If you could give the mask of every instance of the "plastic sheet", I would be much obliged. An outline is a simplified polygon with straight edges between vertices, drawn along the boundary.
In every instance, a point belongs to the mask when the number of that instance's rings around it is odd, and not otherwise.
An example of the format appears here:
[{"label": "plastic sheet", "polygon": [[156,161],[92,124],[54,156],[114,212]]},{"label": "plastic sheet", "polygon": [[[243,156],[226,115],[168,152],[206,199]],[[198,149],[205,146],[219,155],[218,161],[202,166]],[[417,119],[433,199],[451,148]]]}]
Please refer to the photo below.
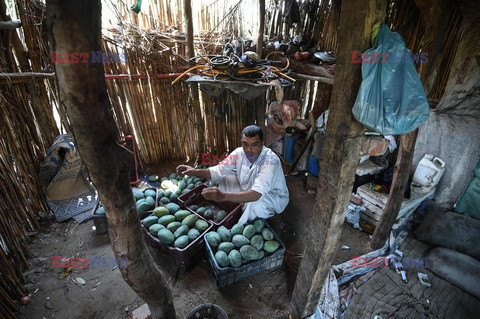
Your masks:
[{"label": "plastic sheet", "polygon": [[356,119],[368,128],[384,135],[396,135],[412,132],[427,120],[430,114],[428,102],[423,87],[408,50],[400,34],[390,31],[386,25],[382,25],[374,46],[362,54],[362,82],[352,112]]}]

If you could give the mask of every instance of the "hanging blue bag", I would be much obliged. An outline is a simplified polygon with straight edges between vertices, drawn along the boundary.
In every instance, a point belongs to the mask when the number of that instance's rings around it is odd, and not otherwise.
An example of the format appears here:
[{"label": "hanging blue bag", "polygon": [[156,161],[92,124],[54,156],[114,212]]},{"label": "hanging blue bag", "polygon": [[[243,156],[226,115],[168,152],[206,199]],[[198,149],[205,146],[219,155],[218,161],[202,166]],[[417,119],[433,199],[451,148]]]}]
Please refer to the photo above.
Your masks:
[{"label": "hanging blue bag", "polygon": [[362,82],[352,111],[355,118],[366,127],[384,135],[392,135],[405,134],[413,131],[427,120],[430,114],[428,102],[421,82],[412,60],[410,52],[406,47],[401,35],[396,32],[392,32],[386,25],[382,25],[378,34],[374,47],[368,50],[362,54]]}]

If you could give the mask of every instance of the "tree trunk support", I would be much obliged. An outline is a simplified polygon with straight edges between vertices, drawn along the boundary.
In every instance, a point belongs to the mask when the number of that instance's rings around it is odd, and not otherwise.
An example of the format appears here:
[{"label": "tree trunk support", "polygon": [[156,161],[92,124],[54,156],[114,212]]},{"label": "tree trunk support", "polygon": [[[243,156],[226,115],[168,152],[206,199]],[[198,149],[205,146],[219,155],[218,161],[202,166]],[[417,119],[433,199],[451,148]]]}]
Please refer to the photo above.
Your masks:
[{"label": "tree trunk support", "polygon": [[[91,179],[97,190],[105,209],[109,227],[109,235],[116,258],[127,261],[128,267],[120,267],[123,278],[148,305],[153,318],[176,318],[172,294],[163,274],[154,262],[144,242],[139,218],[133,199],[129,182],[129,162],[133,155],[130,151],[121,146],[108,97],[103,67],[101,63],[55,63],[55,70],[61,101],[65,104],[78,149],[89,171]],[[101,50],[101,7],[100,0],[73,0],[69,1],[55,0],[47,0],[47,19],[51,49],[71,54],[75,52],[88,52]]]},{"label": "tree trunk support", "polygon": [[361,81],[361,64],[351,64],[351,51],[358,50],[364,51],[371,46],[370,42],[371,30],[376,21],[383,20],[386,10],[386,0],[363,0],[361,1],[343,1],[338,38],[338,46],[342,51],[338,52],[335,79],[332,91],[329,120],[327,126],[325,143],[320,164],[320,175],[315,206],[315,216],[308,224],[306,246],[294,288],[291,301],[292,311],[296,318],[304,318],[312,314],[317,306],[323,285],[331,267],[333,259],[338,249],[342,226],[350,197],[363,139],[363,127],[353,118],[352,109]]},{"label": "tree trunk support", "polygon": [[[199,94],[198,83],[194,82],[195,83],[190,83],[190,99],[192,102],[194,111],[196,115],[197,123],[196,123],[198,135],[198,153],[196,159],[196,164],[200,164],[201,159],[201,155],[205,150],[205,124],[202,115],[201,105],[199,99]],[[195,56],[194,47],[194,41],[193,22],[192,15],[191,0],[183,0],[184,10],[184,18],[186,25],[187,46],[186,51],[188,61]],[[193,65],[196,63],[192,62],[190,63]]]},{"label": "tree trunk support", "polygon": [[263,38],[265,31],[264,32],[265,20],[265,0],[259,0],[259,28],[258,35],[257,39],[256,52],[260,57],[261,58],[262,57],[263,47]]}]

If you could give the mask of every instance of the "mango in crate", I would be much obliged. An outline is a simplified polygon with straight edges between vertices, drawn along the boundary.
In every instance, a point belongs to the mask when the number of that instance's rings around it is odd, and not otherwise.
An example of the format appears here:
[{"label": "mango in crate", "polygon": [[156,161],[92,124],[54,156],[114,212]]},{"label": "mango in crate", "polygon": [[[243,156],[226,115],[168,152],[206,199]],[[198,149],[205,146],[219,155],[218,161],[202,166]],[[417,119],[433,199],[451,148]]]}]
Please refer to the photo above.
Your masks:
[{"label": "mango in crate", "polygon": [[172,244],[175,240],[174,236],[172,232],[165,228],[159,230],[157,236],[160,242],[164,244],[168,245]]},{"label": "mango in crate", "polygon": [[241,255],[245,260],[250,261],[258,260],[259,256],[258,250],[254,247],[250,245],[243,245],[239,250]]},{"label": "mango in crate", "polygon": [[263,249],[267,252],[272,253],[276,251],[280,246],[280,245],[277,241],[273,240],[269,240],[264,243],[264,245]]},{"label": "mango in crate", "polygon": [[230,242],[222,242],[218,247],[218,251],[223,251],[228,254],[229,252],[235,248],[235,246]]},{"label": "mango in crate", "polygon": [[184,248],[189,244],[189,240],[187,235],[183,235],[176,239],[174,243],[174,246],[178,248]]},{"label": "mango in crate", "polygon": [[158,217],[154,216],[149,216],[142,220],[142,224],[147,228],[148,228],[152,225],[157,223],[158,219]]},{"label": "mango in crate", "polygon": [[189,227],[193,227],[198,219],[198,215],[197,217],[195,214],[191,214],[189,215],[183,219],[182,223],[183,225],[187,225]]},{"label": "mango in crate", "polygon": [[[181,223],[177,221],[172,221],[174,222],[167,223],[169,224],[165,227],[173,233],[175,233],[176,230],[181,226],[183,225]],[[169,216],[171,216],[170,214]]]},{"label": "mango in crate", "polygon": [[158,217],[161,217],[169,214],[169,212],[167,208],[159,206],[160,207],[156,207],[153,211],[153,214]]},{"label": "mango in crate", "polygon": [[209,231],[205,236],[206,239],[209,245],[213,247],[217,247],[221,242],[221,239],[218,233],[214,231]]},{"label": "mango in crate", "polygon": [[244,236],[245,235],[241,235],[237,234],[239,235],[234,235],[232,239],[232,243],[238,248],[242,247],[242,246],[250,244],[250,243],[249,239]]},{"label": "mango in crate", "polygon": [[230,266],[236,268],[241,266],[242,264],[242,258],[240,252],[237,250],[234,249],[229,252],[228,257]]},{"label": "mango in crate", "polygon": [[197,238],[200,236],[200,231],[198,229],[194,228],[193,228],[189,230],[187,234],[188,238],[189,238],[190,242],[192,242]]},{"label": "mango in crate", "polygon": [[230,263],[229,262],[228,255],[223,251],[217,251],[217,252],[215,255],[215,259],[220,267],[228,267]]},{"label": "mango in crate", "polygon": [[207,222],[203,220],[199,219],[195,222],[195,229],[202,233],[203,232],[207,230],[209,226]]},{"label": "mango in crate", "polygon": [[148,228],[148,229],[150,233],[154,236],[158,236],[157,235],[159,231],[160,230],[166,228],[163,225],[156,223],[152,225]]}]

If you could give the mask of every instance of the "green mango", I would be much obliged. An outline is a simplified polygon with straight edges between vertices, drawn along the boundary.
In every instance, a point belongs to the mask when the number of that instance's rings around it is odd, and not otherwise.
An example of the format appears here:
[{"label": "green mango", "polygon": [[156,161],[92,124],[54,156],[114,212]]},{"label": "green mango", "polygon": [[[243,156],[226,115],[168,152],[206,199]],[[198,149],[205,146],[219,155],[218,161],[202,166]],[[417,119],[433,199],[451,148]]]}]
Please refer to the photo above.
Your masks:
[{"label": "green mango", "polygon": [[211,247],[216,247],[221,243],[221,239],[218,233],[214,231],[209,231],[205,236],[206,239],[208,243]]},{"label": "green mango", "polygon": [[156,223],[152,225],[148,228],[149,231],[153,236],[157,236],[158,232],[160,229],[164,229],[165,227],[163,225]]},{"label": "green mango", "polygon": [[226,216],[227,214],[225,210],[220,210],[220,212],[219,210],[215,216],[215,220],[214,221],[218,223],[222,221]]},{"label": "green mango", "polygon": [[164,244],[168,245],[172,244],[175,240],[174,236],[172,232],[165,228],[164,229],[160,229],[157,234],[157,236],[160,242]]},{"label": "green mango", "polygon": [[246,225],[244,229],[243,234],[246,238],[250,239],[255,235],[256,231],[254,226],[252,225]]},{"label": "green mango", "polygon": [[262,235],[265,240],[266,241],[273,240],[275,237],[273,233],[270,229],[266,228],[262,229]]},{"label": "green mango", "polygon": [[[181,226],[183,225],[181,223],[177,221],[173,221],[173,222],[168,223],[166,227],[169,230],[173,233],[175,233],[176,230]],[[169,216],[171,216],[170,214]]]},{"label": "green mango", "polygon": [[183,249],[184,248],[189,245],[189,239],[187,235],[182,235],[184,236],[181,236],[175,240],[174,245],[175,247]]},{"label": "green mango", "polygon": [[185,210],[178,210],[174,215],[177,221],[181,222],[184,219],[191,214],[189,211]]},{"label": "green mango", "polygon": [[223,242],[219,244],[218,249],[219,251],[223,251],[228,254],[231,250],[235,248],[234,244],[230,242]]},{"label": "green mango", "polygon": [[266,252],[272,253],[276,251],[280,246],[280,245],[277,241],[273,240],[267,240],[269,241],[265,241],[263,248]]},{"label": "green mango", "polygon": [[175,221],[175,216],[171,215],[167,215],[163,216],[158,219],[158,223],[163,225],[166,226],[171,223]]},{"label": "green mango", "polygon": [[260,256],[257,249],[254,247],[250,245],[244,245],[239,250],[241,255],[245,260],[250,261],[257,260],[259,257]]},{"label": "green mango", "polygon": [[188,226],[184,225],[182,225],[176,229],[174,233],[174,237],[177,238],[181,237],[179,236],[188,235],[186,234],[190,231],[189,230]]},{"label": "green mango", "polygon": [[220,226],[217,230],[217,233],[220,235],[222,242],[230,242],[232,238],[231,232],[224,226]]},{"label": "green mango", "polygon": [[241,266],[242,264],[242,260],[240,252],[237,250],[233,249],[228,253],[228,257],[230,266],[236,268]]},{"label": "green mango", "polygon": [[206,221],[199,219],[195,222],[195,223],[194,227],[201,233],[202,233],[208,229],[209,225]]},{"label": "green mango", "polygon": [[146,189],[144,192],[145,197],[151,196],[149,197],[155,198],[156,196],[156,191],[152,189]]},{"label": "green mango", "polygon": [[251,245],[257,249],[257,250],[261,250],[262,249],[264,244],[264,240],[262,235],[257,234],[252,237],[250,241]]},{"label": "green mango", "polygon": [[250,244],[250,240],[243,235],[241,235],[237,234],[239,235],[234,235],[232,239],[232,243],[238,248],[242,247],[242,246]]},{"label": "green mango", "polygon": [[147,228],[148,228],[152,225],[158,222],[158,217],[154,216],[149,216],[142,220],[142,224]]},{"label": "green mango", "polygon": [[153,214],[158,217],[161,217],[169,214],[169,212],[167,208],[160,206],[158,207],[157,207],[153,210]]},{"label": "green mango", "polygon": [[239,234],[243,235],[244,227],[242,224],[238,224],[238,223],[234,225],[231,229],[231,235],[233,236]]},{"label": "green mango", "polygon": [[220,267],[225,268],[223,267],[228,267],[230,263],[228,257],[228,255],[223,251],[217,251],[215,255],[215,259],[219,266]]},{"label": "green mango", "polygon": [[265,221],[262,219],[258,219],[253,222],[253,226],[255,227],[255,230],[257,234],[261,233],[262,230],[265,226]]},{"label": "green mango", "polygon": [[190,242],[192,242],[200,236],[200,231],[194,228],[193,228],[189,230],[187,234],[188,238],[189,238]]}]

